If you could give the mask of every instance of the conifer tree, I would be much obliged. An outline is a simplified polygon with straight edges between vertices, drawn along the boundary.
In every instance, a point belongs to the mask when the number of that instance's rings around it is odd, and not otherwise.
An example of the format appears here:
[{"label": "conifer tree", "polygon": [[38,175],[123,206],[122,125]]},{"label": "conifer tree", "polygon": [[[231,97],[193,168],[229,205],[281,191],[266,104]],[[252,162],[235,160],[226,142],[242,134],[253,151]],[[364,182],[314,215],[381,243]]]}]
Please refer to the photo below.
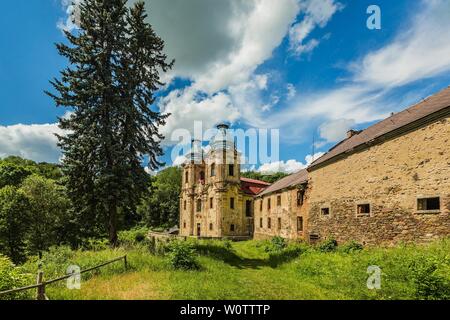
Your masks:
[{"label": "conifer tree", "polygon": [[140,198],[147,186],[147,176],[142,166],[144,157],[148,156],[150,169],[155,169],[162,165],[157,159],[161,154],[159,127],[164,124],[167,116],[151,109],[154,99],[153,94],[161,86],[160,73],[172,67],[173,62],[167,62],[167,56],[163,53],[164,43],[155,33],[147,21],[143,2],[137,2],[133,7],[128,8],[125,0],[84,0],[80,7],[80,29],[73,33],[65,32],[70,45],[62,43],[57,45],[58,52],[69,60],[70,66],[62,71],[60,80],[54,79],[52,83],[58,94],[47,93],[55,100],[57,106],[69,107],[73,111],[69,117],[60,119],[59,126],[68,133],[59,137],[59,144],[63,152],[63,170],[67,179],[68,193],[83,224],[83,232],[85,236],[93,236],[96,232],[94,227],[100,222],[99,229],[106,227],[111,245],[117,245],[117,227],[118,215],[135,211]]}]

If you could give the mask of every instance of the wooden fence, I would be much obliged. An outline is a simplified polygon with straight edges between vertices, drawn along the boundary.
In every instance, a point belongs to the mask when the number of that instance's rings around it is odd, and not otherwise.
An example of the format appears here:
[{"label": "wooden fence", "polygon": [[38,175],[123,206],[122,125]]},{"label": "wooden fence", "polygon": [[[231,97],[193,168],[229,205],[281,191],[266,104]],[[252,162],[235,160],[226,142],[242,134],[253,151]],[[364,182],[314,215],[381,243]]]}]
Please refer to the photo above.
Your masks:
[{"label": "wooden fence", "polygon": [[88,272],[122,260],[124,261],[124,266],[126,271],[128,268],[127,255],[114,259],[93,267],[83,270],[78,273],[74,273],[67,275],[54,279],[46,281],[43,280],[43,271],[39,271],[37,277],[37,284],[20,288],[12,289],[0,292],[0,296],[14,293],[33,289],[37,289],[36,300],[49,300],[45,293],[45,289],[47,285],[51,284],[68,279],[68,278]]}]

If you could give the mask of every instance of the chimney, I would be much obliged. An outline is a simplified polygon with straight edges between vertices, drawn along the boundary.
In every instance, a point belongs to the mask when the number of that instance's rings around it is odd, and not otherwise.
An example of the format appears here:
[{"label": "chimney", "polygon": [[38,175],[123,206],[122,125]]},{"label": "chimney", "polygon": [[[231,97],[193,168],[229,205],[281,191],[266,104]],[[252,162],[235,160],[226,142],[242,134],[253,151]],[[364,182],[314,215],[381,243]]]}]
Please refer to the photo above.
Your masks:
[{"label": "chimney", "polygon": [[349,139],[354,136],[360,133],[361,131],[350,129],[352,130],[347,131],[347,139]]}]

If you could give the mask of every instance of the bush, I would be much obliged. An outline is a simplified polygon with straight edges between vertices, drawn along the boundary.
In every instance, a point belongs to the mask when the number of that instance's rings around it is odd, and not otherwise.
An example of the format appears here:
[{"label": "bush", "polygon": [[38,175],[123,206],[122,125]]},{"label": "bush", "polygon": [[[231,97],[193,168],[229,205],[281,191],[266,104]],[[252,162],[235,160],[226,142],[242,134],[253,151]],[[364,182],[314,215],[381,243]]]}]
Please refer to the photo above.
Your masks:
[{"label": "bush", "polygon": [[168,251],[168,259],[170,264],[174,269],[191,270],[198,269],[199,265],[197,261],[197,257],[196,252],[193,246],[193,244],[186,241],[175,240],[169,243],[167,247]]},{"label": "bush", "polygon": [[139,244],[141,244],[145,241],[147,237],[148,229],[144,227],[140,228],[136,228],[129,230],[119,232],[118,236],[119,240],[120,245],[127,245],[131,246]]},{"label": "bush", "polygon": [[[26,286],[30,284],[32,280],[30,275],[20,273],[19,269],[15,267],[15,266],[6,256],[0,255],[0,291],[4,291],[12,289]],[[32,298],[30,289],[25,291],[19,292],[6,295],[0,296],[0,300],[11,300],[28,299]]]},{"label": "bush", "polygon": [[272,267],[276,267],[281,264],[286,263],[296,258],[306,251],[305,247],[299,244],[291,244],[286,246],[285,245],[284,249],[279,249],[279,248],[275,251],[273,251],[269,252],[269,263]]},{"label": "bush", "polygon": [[230,240],[226,239],[227,240],[223,240],[223,245],[225,249],[231,251],[233,250],[232,243]]},{"label": "bush", "polygon": [[100,251],[105,250],[109,248],[109,241],[106,239],[89,238],[82,243],[82,249],[88,251]]},{"label": "bush", "polygon": [[[420,256],[412,261],[409,266],[415,289],[415,296],[417,299],[432,300],[445,300],[450,299],[450,280],[448,277],[448,270],[444,271],[445,267],[441,261],[434,257]],[[447,277],[444,275],[447,274]]]},{"label": "bush", "polygon": [[363,250],[363,245],[355,241],[350,241],[342,246],[341,248],[342,252],[350,254],[349,253],[357,252]]},{"label": "bush", "polygon": [[324,241],[320,244],[319,243],[318,250],[321,252],[332,252],[336,251],[338,245],[336,240],[331,238]]},{"label": "bush", "polygon": [[265,250],[265,251],[269,253],[272,252],[280,252],[287,247],[287,244],[285,239],[281,237],[277,236],[275,237],[273,237],[268,245],[266,245]]}]

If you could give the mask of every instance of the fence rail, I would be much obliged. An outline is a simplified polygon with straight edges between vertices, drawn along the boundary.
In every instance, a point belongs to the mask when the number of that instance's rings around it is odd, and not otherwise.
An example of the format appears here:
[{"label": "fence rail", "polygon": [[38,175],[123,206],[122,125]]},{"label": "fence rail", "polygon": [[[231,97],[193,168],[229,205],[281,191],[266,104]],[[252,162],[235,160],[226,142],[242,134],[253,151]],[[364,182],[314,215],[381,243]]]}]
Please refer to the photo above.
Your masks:
[{"label": "fence rail", "polygon": [[95,270],[110,264],[123,260],[125,269],[126,271],[128,268],[127,254],[123,256],[119,257],[96,266],[83,270],[78,273],[74,273],[57,278],[46,281],[43,280],[43,271],[39,271],[37,277],[37,284],[31,285],[24,287],[12,289],[0,292],[0,296],[14,293],[28,290],[33,289],[37,289],[37,293],[36,300],[49,300],[45,294],[45,289],[46,285],[52,284],[61,281],[65,280],[71,277],[85,273],[90,271]]}]

